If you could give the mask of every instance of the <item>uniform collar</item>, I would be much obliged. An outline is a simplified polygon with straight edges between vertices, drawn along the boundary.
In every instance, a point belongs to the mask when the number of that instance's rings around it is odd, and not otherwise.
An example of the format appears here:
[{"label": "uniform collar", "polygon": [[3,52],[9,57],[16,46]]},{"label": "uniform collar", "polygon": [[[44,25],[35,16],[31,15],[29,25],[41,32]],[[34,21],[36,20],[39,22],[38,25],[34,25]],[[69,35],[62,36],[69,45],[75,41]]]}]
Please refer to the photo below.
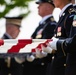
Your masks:
[{"label": "uniform collar", "polygon": [[41,24],[50,17],[53,15],[51,14],[49,15],[48,15],[42,18],[42,20],[40,21],[40,25]]},{"label": "uniform collar", "polygon": [[7,35],[9,39],[13,39],[12,38],[8,33],[5,33],[6,37]]},{"label": "uniform collar", "polygon": [[67,4],[66,7],[65,5],[61,11],[60,15],[58,16],[62,17],[61,16],[66,9],[71,5],[73,4],[71,3]]}]

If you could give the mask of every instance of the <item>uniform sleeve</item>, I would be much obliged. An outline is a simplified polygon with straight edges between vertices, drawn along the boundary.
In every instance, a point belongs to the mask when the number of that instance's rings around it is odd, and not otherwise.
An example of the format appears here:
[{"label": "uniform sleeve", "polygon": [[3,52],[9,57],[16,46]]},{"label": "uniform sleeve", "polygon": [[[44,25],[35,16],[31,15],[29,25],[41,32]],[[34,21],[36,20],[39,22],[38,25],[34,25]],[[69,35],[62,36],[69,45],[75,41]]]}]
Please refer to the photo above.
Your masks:
[{"label": "uniform sleeve", "polygon": [[[71,34],[72,31],[71,30],[73,26],[72,24],[73,22],[74,14],[70,15],[66,18],[68,19],[65,19],[64,25],[66,36],[67,34],[67,38],[70,37],[71,37],[75,34],[73,33]],[[70,33],[70,31],[71,31],[71,32]]]},{"label": "uniform sleeve", "polygon": [[76,33],[72,38],[68,40],[66,39],[64,43],[64,44],[66,48],[65,48],[67,53],[76,53]]},{"label": "uniform sleeve", "polygon": [[57,50],[59,51],[63,51],[65,57],[66,55],[66,53],[75,53],[76,51],[76,46],[75,48],[76,44],[76,36],[75,34],[72,38],[68,38],[63,40],[58,40],[57,43]]}]

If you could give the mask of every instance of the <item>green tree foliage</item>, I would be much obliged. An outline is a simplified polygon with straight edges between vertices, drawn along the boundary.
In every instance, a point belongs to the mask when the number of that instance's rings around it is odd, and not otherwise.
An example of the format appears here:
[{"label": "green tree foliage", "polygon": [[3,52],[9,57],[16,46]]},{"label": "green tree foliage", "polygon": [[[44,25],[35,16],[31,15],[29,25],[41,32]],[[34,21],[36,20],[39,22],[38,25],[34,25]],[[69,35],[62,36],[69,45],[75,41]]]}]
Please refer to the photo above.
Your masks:
[{"label": "green tree foliage", "polygon": [[27,16],[30,12],[29,8],[29,4],[31,1],[35,1],[33,0],[0,0],[0,8],[2,8],[2,10],[0,12],[0,18],[3,17],[13,9],[17,7],[21,9],[23,9],[23,8],[27,10],[28,11],[23,14],[19,14],[22,15]]}]

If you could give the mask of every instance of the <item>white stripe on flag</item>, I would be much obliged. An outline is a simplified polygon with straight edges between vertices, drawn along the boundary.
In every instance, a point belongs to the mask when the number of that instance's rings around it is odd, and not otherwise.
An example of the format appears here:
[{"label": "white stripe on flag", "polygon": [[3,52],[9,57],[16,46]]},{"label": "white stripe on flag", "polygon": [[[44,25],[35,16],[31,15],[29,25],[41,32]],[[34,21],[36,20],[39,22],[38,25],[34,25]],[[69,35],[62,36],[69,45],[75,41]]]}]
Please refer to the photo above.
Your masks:
[{"label": "white stripe on flag", "polygon": [[46,40],[45,41],[41,42],[43,41],[40,42],[36,41],[38,42],[34,42],[25,46],[24,48],[20,49],[19,53],[26,53],[31,52],[32,49],[37,47],[40,43],[44,43]]},{"label": "white stripe on flag", "polygon": [[[26,53],[31,52],[32,49],[37,47],[40,43],[43,43],[47,40],[45,39],[32,39],[32,43],[30,44],[25,45],[25,47],[20,49],[19,52],[20,53]],[[16,39],[10,39],[8,40],[4,40],[4,45],[1,45],[0,48],[0,53],[7,53],[9,49],[11,49],[13,46],[18,44],[18,40]],[[23,44],[25,42],[24,40]],[[25,38],[25,40],[26,40],[26,39]],[[22,42],[21,41],[21,43],[22,43]]]},{"label": "white stripe on flag", "polygon": [[7,52],[12,46],[17,44],[18,42],[18,40],[4,40],[4,45],[0,46],[0,53],[7,53]]}]

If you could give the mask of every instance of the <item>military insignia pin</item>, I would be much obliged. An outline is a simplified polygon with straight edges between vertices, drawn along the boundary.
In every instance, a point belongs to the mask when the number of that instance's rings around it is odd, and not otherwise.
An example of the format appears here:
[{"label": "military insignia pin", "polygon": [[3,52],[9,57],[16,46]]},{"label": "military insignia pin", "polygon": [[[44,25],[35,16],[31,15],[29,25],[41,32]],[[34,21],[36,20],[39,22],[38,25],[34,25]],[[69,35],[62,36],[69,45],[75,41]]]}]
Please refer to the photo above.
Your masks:
[{"label": "military insignia pin", "polygon": [[57,36],[61,36],[61,32],[59,32],[58,31]]},{"label": "military insignia pin", "polygon": [[61,15],[64,16],[66,14],[64,13]]},{"label": "military insignia pin", "polygon": [[53,16],[52,18],[50,18],[51,21],[55,21],[54,20]]},{"label": "military insignia pin", "polygon": [[43,36],[40,34],[36,36],[36,39],[41,38]]},{"label": "military insignia pin", "polygon": [[58,27],[57,32],[57,36],[61,36],[61,27]]}]

